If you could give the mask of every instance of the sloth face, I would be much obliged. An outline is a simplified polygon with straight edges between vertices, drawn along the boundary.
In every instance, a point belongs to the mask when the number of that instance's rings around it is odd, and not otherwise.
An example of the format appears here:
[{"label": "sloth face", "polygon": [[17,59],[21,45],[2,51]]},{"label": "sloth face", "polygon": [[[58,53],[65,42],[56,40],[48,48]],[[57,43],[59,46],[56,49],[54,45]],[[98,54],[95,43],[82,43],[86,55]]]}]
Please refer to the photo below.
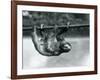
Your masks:
[{"label": "sloth face", "polygon": [[34,26],[34,29],[32,33],[32,40],[37,51],[41,54],[45,56],[57,56],[61,54],[61,53],[68,52],[71,50],[71,45],[67,42],[65,41],[64,32],[65,32],[69,29],[67,28],[41,28]]}]

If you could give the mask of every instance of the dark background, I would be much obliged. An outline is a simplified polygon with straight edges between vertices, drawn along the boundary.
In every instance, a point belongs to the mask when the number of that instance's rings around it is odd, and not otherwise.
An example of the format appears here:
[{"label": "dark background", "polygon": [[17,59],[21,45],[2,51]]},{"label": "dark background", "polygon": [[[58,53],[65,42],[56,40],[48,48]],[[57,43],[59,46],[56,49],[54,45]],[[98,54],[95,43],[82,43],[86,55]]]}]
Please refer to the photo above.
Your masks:
[{"label": "dark background", "polygon": [[22,15],[23,19],[23,35],[26,36],[30,36],[32,31],[32,27],[37,26],[39,26],[40,28],[41,24],[43,24],[47,26],[48,26],[48,30],[50,25],[51,26],[55,27],[55,25],[62,27],[62,26],[67,24],[69,21],[70,25],[69,23],[69,28],[67,32],[64,34],[68,37],[87,37],[85,36],[89,37],[89,14],[72,13],[66,13],[50,12],[44,12],[28,11],[23,11],[23,17]]}]

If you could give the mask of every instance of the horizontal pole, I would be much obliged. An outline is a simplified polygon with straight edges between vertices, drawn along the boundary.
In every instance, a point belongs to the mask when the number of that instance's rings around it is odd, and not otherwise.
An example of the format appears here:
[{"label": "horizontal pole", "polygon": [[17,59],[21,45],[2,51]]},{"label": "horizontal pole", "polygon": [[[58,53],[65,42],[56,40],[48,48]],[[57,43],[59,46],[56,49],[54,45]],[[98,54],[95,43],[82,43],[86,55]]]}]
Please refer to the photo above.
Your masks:
[{"label": "horizontal pole", "polygon": [[[74,28],[85,27],[89,27],[89,24],[74,24],[76,25],[71,25],[67,26],[69,25],[56,26],[44,26],[41,28],[41,26],[37,26],[38,29],[46,29],[47,27],[47,29],[52,28],[56,28],[54,27],[61,28]],[[30,26],[24,26],[23,24],[23,30],[30,29],[32,29],[32,25]]]}]

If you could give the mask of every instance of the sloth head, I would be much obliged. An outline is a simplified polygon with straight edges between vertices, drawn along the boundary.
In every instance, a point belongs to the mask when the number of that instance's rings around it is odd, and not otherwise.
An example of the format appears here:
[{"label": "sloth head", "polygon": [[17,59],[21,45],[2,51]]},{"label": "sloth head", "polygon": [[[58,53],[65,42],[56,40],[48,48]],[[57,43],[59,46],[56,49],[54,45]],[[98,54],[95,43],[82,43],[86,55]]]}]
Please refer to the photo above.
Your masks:
[{"label": "sloth head", "polygon": [[48,27],[44,28],[41,26],[42,27],[35,26],[33,27],[32,36],[32,40],[37,51],[41,54],[45,56],[57,56],[65,52],[69,52],[71,49],[71,45],[67,42],[65,40],[64,33],[69,29],[67,27],[63,27],[59,28],[55,26],[56,27],[50,28],[46,28]]}]

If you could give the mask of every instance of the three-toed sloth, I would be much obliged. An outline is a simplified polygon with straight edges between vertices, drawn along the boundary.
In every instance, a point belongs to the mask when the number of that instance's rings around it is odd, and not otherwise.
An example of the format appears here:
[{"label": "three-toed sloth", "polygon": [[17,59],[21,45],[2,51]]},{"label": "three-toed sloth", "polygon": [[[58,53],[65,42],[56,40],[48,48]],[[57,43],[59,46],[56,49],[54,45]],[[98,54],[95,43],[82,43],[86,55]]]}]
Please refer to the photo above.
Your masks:
[{"label": "three-toed sloth", "polygon": [[68,52],[71,50],[71,46],[70,43],[68,43],[65,39],[64,34],[68,29],[68,27],[56,27],[56,26],[52,28],[46,28],[35,26],[33,27],[32,36],[32,40],[37,51],[41,54],[45,56],[57,56],[63,53]]}]

